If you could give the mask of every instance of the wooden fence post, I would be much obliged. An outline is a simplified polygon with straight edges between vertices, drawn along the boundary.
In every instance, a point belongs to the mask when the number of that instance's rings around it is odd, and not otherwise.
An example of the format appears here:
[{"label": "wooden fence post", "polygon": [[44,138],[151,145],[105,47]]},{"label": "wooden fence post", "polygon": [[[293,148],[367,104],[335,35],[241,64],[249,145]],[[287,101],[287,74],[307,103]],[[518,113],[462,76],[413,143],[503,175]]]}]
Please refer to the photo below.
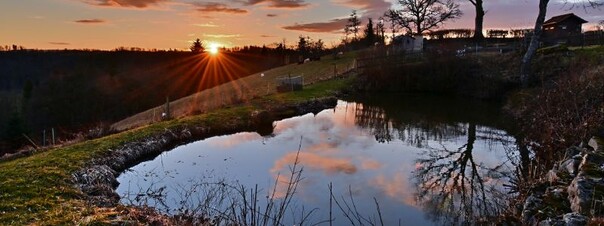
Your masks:
[{"label": "wooden fence post", "polygon": [[54,147],[55,143],[55,131],[53,127],[51,133],[52,131],[52,144]]}]

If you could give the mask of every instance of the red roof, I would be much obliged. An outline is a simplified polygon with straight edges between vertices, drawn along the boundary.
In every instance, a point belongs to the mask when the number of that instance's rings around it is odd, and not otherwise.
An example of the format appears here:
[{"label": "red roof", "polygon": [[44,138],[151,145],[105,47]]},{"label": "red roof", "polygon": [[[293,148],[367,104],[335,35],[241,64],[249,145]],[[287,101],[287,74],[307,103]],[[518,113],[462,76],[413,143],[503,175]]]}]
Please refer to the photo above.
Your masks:
[{"label": "red roof", "polygon": [[589,22],[579,17],[572,13],[568,13],[570,14],[566,14],[555,16],[544,22],[544,25],[547,25],[556,24],[568,19],[574,18],[582,24],[585,23]]}]

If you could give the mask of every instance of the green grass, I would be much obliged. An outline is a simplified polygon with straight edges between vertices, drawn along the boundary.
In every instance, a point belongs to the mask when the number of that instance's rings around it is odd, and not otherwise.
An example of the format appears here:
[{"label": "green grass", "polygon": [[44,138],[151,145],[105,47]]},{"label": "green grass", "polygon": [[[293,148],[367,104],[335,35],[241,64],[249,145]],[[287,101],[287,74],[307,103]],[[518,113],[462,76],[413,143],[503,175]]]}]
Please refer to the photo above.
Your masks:
[{"label": "green grass", "polygon": [[256,100],[249,104],[229,107],[216,110],[205,114],[162,122],[113,135],[68,146],[37,153],[31,156],[4,162],[0,162],[0,225],[46,224],[53,225],[74,224],[80,221],[85,217],[95,214],[95,207],[87,205],[83,198],[83,194],[71,184],[71,174],[77,170],[83,168],[87,162],[96,157],[102,156],[110,150],[118,147],[123,144],[161,133],[167,128],[173,128],[185,125],[198,125],[210,127],[217,127],[231,123],[236,124],[246,120],[253,110],[266,109],[267,105],[282,105],[330,95],[335,91],[341,89],[350,83],[350,78],[322,82],[306,87],[303,91],[270,95]]}]

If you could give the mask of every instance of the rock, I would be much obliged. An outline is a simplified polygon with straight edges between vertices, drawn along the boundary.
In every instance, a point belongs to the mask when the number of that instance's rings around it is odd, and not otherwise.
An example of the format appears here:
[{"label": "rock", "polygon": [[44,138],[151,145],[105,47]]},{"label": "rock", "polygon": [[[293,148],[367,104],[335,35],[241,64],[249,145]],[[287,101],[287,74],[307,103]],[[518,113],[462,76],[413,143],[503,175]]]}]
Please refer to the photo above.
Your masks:
[{"label": "rock", "polygon": [[575,176],[577,172],[582,159],[580,155],[576,155],[571,158],[564,161],[559,164],[558,169],[560,171],[565,172],[571,175],[571,176]]},{"label": "rock", "polygon": [[557,200],[559,200],[563,199],[567,197],[566,189],[564,186],[558,185],[560,186],[553,186],[549,187],[546,189],[546,193],[545,195]]},{"label": "rock", "polygon": [[582,154],[582,149],[579,147],[573,146],[567,149],[566,148],[564,159],[569,159],[578,155]]},{"label": "rock", "polygon": [[578,213],[568,213],[563,215],[563,219],[566,225],[569,226],[583,226],[588,224],[589,218],[585,216]]},{"label": "rock", "polygon": [[589,140],[588,144],[594,151],[599,152],[603,152],[604,150],[604,140],[602,140],[602,138],[597,137],[593,137]]},{"label": "rock", "polygon": [[532,193],[525,201],[522,212],[521,216],[522,218],[523,224],[533,224],[533,223],[536,219],[535,220],[535,215],[541,207],[543,199],[537,197],[533,194]]},{"label": "rock", "polygon": [[566,224],[562,217],[557,217],[555,218],[549,218],[538,223],[540,224],[537,225],[542,226],[565,226]]},{"label": "rock", "polygon": [[583,175],[579,175],[572,181],[567,190],[568,194],[568,198],[570,202],[571,206],[571,211],[584,214],[589,214],[591,208],[592,200],[594,193],[594,188],[598,185],[598,187],[603,187],[603,183],[601,178],[592,178],[588,176]]}]

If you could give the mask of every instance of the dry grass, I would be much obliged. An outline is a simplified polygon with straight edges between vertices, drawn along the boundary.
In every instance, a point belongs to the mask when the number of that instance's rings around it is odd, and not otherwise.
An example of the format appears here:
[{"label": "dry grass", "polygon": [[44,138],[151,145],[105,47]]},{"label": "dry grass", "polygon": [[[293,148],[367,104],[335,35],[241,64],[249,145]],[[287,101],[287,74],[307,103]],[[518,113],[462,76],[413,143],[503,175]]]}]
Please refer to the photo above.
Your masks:
[{"label": "dry grass", "polygon": [[[203,113],[226,106],[246,102],[258,97],[276,93],[276,78],[303,75],[305,85],[312,84],[332,78],[336,74],[343,74],[353,68],[357,53],[355,52],[350,52],[337,59],[330,57],[324,57],[323,60],[311,62],[304,64],[292,64],[255,74],[208,89],[170,103],[171,116],[176,118]],[[124,130],[137,127],[159,121],[161,120],[161,115],[164,110],[163,105],[148,110],[120,121],[112,125],[112,128],[119,130]]]}]

